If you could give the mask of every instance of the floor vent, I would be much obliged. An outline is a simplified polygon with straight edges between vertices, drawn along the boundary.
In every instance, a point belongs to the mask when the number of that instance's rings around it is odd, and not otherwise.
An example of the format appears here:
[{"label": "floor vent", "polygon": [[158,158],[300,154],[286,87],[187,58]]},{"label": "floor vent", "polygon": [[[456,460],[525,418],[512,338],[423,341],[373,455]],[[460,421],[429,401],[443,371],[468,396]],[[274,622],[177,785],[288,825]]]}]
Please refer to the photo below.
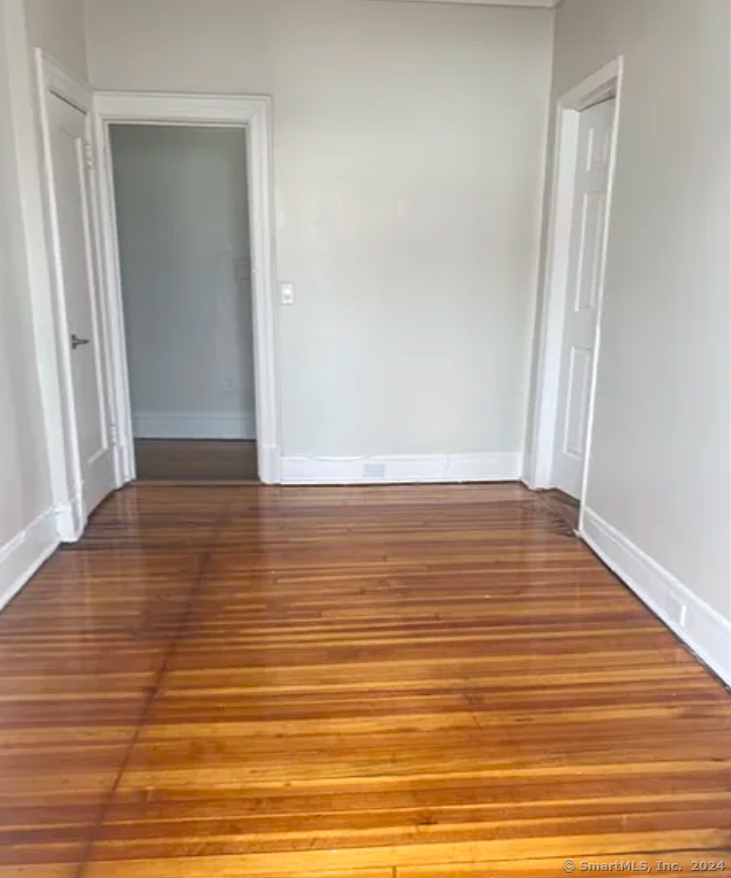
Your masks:
[{"label": "floor vent", "polygon": [[377,463],[366,463],[363,467],[363,475],[365,478],[376,479],[384,479],[386,476],[386,465]]}]

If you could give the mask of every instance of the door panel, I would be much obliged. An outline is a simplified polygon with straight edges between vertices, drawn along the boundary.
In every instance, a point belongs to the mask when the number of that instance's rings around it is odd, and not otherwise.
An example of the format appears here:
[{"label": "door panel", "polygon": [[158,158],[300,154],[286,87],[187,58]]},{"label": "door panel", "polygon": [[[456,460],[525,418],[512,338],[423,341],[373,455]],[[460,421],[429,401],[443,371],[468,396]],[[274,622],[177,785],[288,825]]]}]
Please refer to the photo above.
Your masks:
[{"label": "door panel", "polygon": [[576,499],[581,497],[590,403],[591,383],[595,354],[599,300],[603,281],[604,259],[603,249],[607,216],[607,204],[612,136],[615,114],[615,100],[596,105],[581,113],[569,258],[568,292],[562,344],[560,386],[557,416],[557,439],[554,458],[554,484]]},{"label": "door panel", "polygon": [[62,295],[70,346],[72,403],[78,449],[79,491],[88,515],[115,486],[113,453],[107,408],[107,391],[104,368],[105,350],[97,293],[91,201],[90,173],[87,157],[88,115],[54,95],[49,95],[48,114],[57,241],[57,258],[59,289]]},{"label": "door panel", "polygon": [[585,348],[573,347],[570,354],[568,399],[574,403],[568,405],[563,447],[564,454],[583,460],[586,440],[586,429],[588,417],[588,404],[593,358],[592,351]]},{"label": "door panel", "polygon": [[579,264],[576,276],[574,299],[574,312],[590,311],[589,318],[594,319],[598,305],[598,297],[601,280],[601,255],[606,213],[606,192],[586,192],[582,200],[581,235],[579,254]]}]

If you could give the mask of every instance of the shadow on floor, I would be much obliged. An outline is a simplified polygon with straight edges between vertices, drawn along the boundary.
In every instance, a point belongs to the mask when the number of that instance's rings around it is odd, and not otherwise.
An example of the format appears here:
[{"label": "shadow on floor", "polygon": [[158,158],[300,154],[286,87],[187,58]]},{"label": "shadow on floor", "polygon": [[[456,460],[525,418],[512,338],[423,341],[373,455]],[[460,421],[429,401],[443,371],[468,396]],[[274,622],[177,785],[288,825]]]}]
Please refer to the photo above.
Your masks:
[{"label": "shadow on floor", "polygon": [[138,481],[258,481],[257,448],[255,441],[233,440],[196,440],[136,439],[135,450]]}]

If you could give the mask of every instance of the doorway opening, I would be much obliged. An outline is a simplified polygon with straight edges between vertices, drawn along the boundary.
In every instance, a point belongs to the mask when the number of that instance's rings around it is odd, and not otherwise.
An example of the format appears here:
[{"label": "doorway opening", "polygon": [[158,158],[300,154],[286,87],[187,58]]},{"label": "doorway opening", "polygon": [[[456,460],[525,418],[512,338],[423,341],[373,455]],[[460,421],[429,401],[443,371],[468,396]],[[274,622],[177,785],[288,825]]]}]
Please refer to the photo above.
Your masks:
[{"label": "doorway opening", "polygon": [[598,356],[601,337],[601,315],[607,245],[618,132],[622,63],[621,57],[589,78],[559,100],[546,273],[538,366],[538,377],[532,443],[527,480],[532,488],[547,491],[546,498],[557,514],[575,531],[581,533],[581,510],[584,505],[590,457]]},{"label": "doorway opening", "polygon": [[242,127],[130,124],[112,124],[109,129],[136,472],[138,480],[190,481],[257,480],[255,375],[246,129]]},{"label": "doorway opening", "polygon": [[271,99],[261,96],[96,92],[94,98],[106,329],[109,340],[110,403],[116,447],[117,485],[140,478],[173,481],[249,481],[256,478],[268,485],[281,481],[277,312],[274,306],[274,256],[271,165]]},{"label": "doorway opening", "polygon": [[[241,163],[245,163],[250,251],[250,275],[255,394],[256,461],[259,480],[269,485],[281,482],[277,312],[274,306],[274,249],[271,165],[271,99],[263,96],[112,92],[95,92],[37,49],[36,53],[44,169],[45,231],[52,260],[48,288],[34,303],[34,313],[51,331],[39,362],[56,520],[62,541],[73,542],[80,537],[90,514],[110,492],[136,479],[134,428],[131,405],[110,130],[113,125],[184,126],[191,128],[236,129],[243,136]],[[215,459],[226,466],[220,447]]]}]

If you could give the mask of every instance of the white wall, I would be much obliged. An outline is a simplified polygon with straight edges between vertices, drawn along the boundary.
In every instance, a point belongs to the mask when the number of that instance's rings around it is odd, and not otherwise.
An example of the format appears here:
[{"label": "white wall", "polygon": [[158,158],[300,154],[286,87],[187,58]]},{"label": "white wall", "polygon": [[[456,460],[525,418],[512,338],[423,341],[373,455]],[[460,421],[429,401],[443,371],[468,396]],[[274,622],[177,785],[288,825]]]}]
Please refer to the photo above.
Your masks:
[{"label": "white wall", "polygon": [[86,42],[83,0],[26,0],[27,20],[31,45],[43,47],[44,51],[84,81],[87,77]]},{"label": "white wall", "polygon": [[517,459],[522,451],[540,223],[539,219],[552,43],[551,11],[352,0],[151,0],[88,0],[88,42],[92,82],[96,88],[261,93],[273,95],[278,277],[296,284],[297,304],[280,310],[283,435],[286,455],[362,455],[502,453]]},{"label": "white wall", "polygon": [[0,498],[0,547],[5,545],[50,504],[49,476],[42,433],[42,415],[40,391],[35,364],[35,346],[20,212],[20,193],[15,172],[16,158],[7,71],[4,66],[0,66],[0,230],[0,413]]},{"label": "white wall", "polygon": [[[565,0],[557,12],[554,91],[559,96],[620,53],[626,56],[614,201],[609,244],[595,419],[588,484],[588,533],[616,566],[621,566],[665,617],[726,674],[731,674],[731,648],[723,621],[731,619],[730,381],[731,304],[729,271],[731,147],[730,59],[731,7],[726,0]],[[676,598],[686,605],[688,617],[681,625]]]},{"label": "white wall", "polygon": [[38,360],[54,356],[52,326],[38,305],[49,300],[50,290],[45,246],[35,82],[31,49],[38,45],[49,51],[58,51],[69,65],[83,74],[86,64],[81,3],[42,3],[38,0],[0,0],[0,217],[0,430],[0,607],[5,604],[57,544],[54,489],[49,464],[46,427],[54,404],[53,389],[41,383]]},{"label": "white wall", "polygon": [[239,129],[119,125],[112,128],[112,146],[132,405],[136,436],[170,438],[255,438],[255,408],[245,130]]}]

